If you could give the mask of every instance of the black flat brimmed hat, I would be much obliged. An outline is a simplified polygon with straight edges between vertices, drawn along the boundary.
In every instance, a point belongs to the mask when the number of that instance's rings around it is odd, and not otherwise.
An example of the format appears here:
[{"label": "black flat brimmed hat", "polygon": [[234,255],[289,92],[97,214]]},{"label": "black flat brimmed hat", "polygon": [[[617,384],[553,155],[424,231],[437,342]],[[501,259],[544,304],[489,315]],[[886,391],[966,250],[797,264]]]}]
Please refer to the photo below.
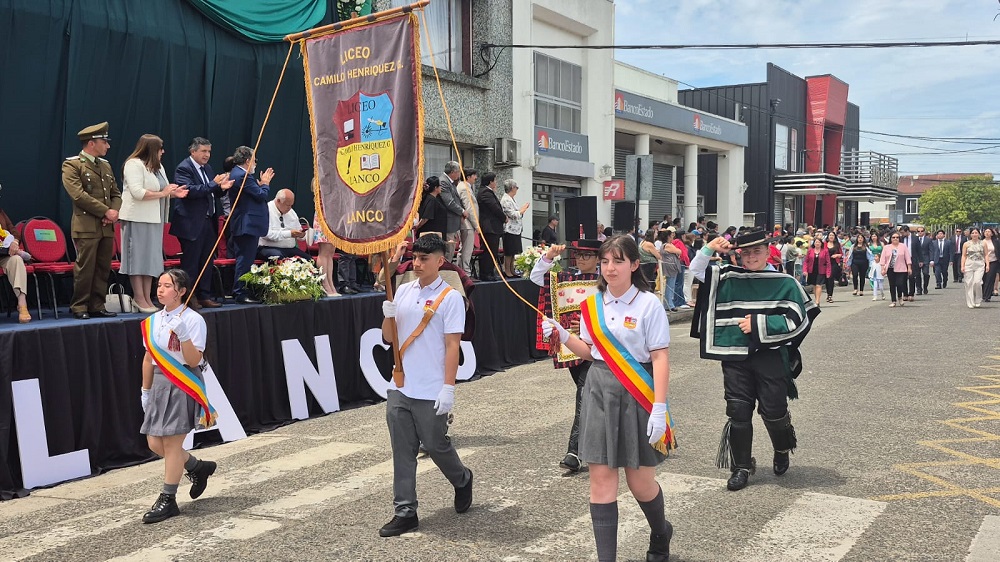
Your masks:
[{"label": "black flat brimmed hat", "polygon": [[758,245],[767,244],[776,238],[769,232],[762,229],[742,233],[734,238],[734,247],[738,249],[745,248]]},{"label": "black flat brimmed hat", "polygon": [[598,240],[588,239],[580,239],[572,242],[569,248],[572,251],[598,252],[602,244],[602,242]]}]

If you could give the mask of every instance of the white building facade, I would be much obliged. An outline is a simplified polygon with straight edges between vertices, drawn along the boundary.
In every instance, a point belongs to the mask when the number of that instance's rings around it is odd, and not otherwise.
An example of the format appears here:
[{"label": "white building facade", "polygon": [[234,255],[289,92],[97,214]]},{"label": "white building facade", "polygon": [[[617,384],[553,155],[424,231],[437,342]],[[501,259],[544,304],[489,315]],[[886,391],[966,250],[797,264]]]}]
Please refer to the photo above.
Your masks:
[{"label": "white building facade", "polygon": [[[552,215],[565,219],[567,198],[589,196],[597,198],[597,219],[607,225],[611,224],[611,204],[603,200],[603,181],[611,178],[614,171],[614,116],[612,107],[614,66],[612,50],[566,49],[539,49],[514,49],[512,53],[513,137],[521,141],[520,165],[513,169],[513,177],[520,187],[519,200],[526,201],[530,193],[532,210],[525,217],[524,237],[541,229]],[[513,0],[513,44],[548,45],[610,45],[614,43],[614,3],[607,0],[584,0],[573,2],[550,0]],[[566,221],[560,220],[559,240],[567,240]]]}]

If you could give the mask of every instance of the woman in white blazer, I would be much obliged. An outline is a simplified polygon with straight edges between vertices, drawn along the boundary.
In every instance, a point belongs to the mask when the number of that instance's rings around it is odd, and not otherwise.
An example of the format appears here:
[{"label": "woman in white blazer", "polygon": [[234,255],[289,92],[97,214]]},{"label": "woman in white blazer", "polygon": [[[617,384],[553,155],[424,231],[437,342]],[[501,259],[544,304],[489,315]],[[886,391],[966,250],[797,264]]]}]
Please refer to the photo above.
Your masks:
[{"label": "woman in white blazer", "polygon": [[170,197],[186,197],[187,191],[186,186],[178,186],[168,182],[161,160],[164,151],[162,138],[146,133],[139,140],[135,149],[124,164],[122,203],[118,218],[122,221],[121,244],[121,273],[129,275],[135,302],[141,312],[149,314],[157,311],[151,300],[152,283],[163,271],[163,253],[162,249],[163,229]]}]

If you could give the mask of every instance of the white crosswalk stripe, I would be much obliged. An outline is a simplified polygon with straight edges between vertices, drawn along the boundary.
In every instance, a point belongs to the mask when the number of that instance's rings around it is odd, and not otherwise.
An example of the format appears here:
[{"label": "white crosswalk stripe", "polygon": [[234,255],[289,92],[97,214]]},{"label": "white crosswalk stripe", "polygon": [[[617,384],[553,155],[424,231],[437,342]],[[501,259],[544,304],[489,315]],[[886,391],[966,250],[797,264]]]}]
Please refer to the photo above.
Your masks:
[{"label": "white crosswalk stripe", "polygon": [[[135,523],[137,506],[149,507],[155,500],[155,494],[136,499],[121,506],[92,512],[82,516],[62,521],[55,526],[18,533],[0,539],[0,552],[4,552],[4,560],[17,561],[70,544],[74,541],[103,534]],[[319,465],[327,461],[359,452],[371,446],[352,443],[332,442],[230,472],[225,472],[211,481],[213,493],[217,494],[227,489],[239,486],[253,486],[294,471]],[[183,501],[179,493],[179,504]]]},{"label": "white crosswalk stripe", "polygon": [[[369,492],[374,485],[390,486],[392,482],[393,461],[389,460],[375,465],[330,484],[305,488],[285,497],[247,509],[247,517],[234,517],[227,519],[217,526],[191,535],[176,535],[160,543],[111,560],[115,562],[147,562],[170,561],[195,549],[203,550],[217,546],[228,541],[247,540],[282,527],[281,519],[299,520],[308,517],[321,509],[329,509],[346,501],[357,495]],[[417,474],[422,474],[436,467],[430,459],[424,459],[418,463]],[[458,449],[459,456],[466,459],[475,453],[475,449]]]},{"label": "white crosswalk stripe", "polygon": [[[151,478],[162,477],[163,468],[161,463],[147,463],[112,471],[97,478],[90,478],[62,484],[52,488],[33,490],[29,497],[6,503],[0,513],[0,521],[32,513],[72,501],[84,500],[115,489],[135,484]],[[220,461],[233,456],[257,449],[272,447],[289,439],[277,434],[260,434],[251,439],[245,439],[213,447],[209,455],[212,460]]]},{"label": "white crosswalk stripe", "polygon": [[836,562],[847,554],[867,527],[884,511],[887,503],[863,499],[814,493],[804,493],[791,505],[766,524],[764,528],[741,553],[739,560],[771,560]]},{"label": "white crosswalk stripe", "polygon": [[[742,535],[694,538],[689,526],[674,544],[674,553],[685,556],[707,556],[720,562],[770,560],[839,562],[850,555],[864,557],[862,537],[886,511],[888,503],[851,497],[774,488],[769,493],[783,498],[769,519],[758,519],[759,528],[741,528]],[[301,524],[365,498],[385,496],[392,483],[392,460],[379,460],[345,473],[332,474],[328,480],[291,490],[274,499],[228,513],[210,523],[211,527],[176,531],[134,551],[111,549],[108,554],[117,562],[152,562],[185,559],[204,554],[220,553],[255,540],[268,542]],[[153,495],[136,497],[134,486],[160,473],[155,463],[150,474],[124,472],[91,488],[75,483],[48,491],[58,495],[40,500],[68,502],[131,487],[131,493],[121,505],[66,519],[0,538],[0,560],[17,561],[32,557],[57,559],[55,551],[80,542],[109,539],[119,533],[134,533],[138,514],[154,500]],[[212,481],[210,489],[219,498],[229,491],[238,495],[299,470],[314,468],[325,462],[372,450],[370,445],[337,441],[311,446],[307,448],[247,467],[220,472]],[[504,544],[499,552],[504,562],[596,559],[589,512],[584,509],[549,527],[548,532],[522,544]],[[755,497],[727,492],[724,479],[660,472],[657,477],[663,489],[667,515],[682,527],[720,508]],[[644,517],[623,481],[619,502],[619,554],[626,559],[641,554],[649,530]],[[523,493],[505,484],[477,489],[477,508],[491,514],[521,510],[532,513],[545,498],[529,490]],[[1000,516],[986,515],[968,549],[967,562],[994,562],[1000,549]],[[440,539],[437,533],[408,533],[407,550],[432,552]],[[255,449],[244,444],[223,454],[204,455],[218,459]],[[429,458],[418,463],[418,475],[438,470]],[[464,460],[486,449],[471,447],[458,450]],[[476,545],[459,535],[447,538],[451,545]],[[564,481],[577,490],[586,482],[579,477]],[[39,508],[21,509],[22,514],[46,509],[44,501]]]},{"label": "white crosswalk stripe", "polygon": [[966,562],[996,562],[1000,557],[1000,516],[994,516],[990,515],[985,517],[979,531],[973,540],[970,549]]}]

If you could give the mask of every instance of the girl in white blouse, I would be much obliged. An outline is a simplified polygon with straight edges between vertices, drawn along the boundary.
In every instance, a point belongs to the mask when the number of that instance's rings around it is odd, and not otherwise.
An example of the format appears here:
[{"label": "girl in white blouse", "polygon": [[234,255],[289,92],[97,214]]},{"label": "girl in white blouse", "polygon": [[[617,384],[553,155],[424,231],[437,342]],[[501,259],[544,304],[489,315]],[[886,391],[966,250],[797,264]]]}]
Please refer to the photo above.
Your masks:
[{"label": "girl in white blouse", "polygon": [[[653,446],[661,444],[667,431],[667,394],[669,378],[669,326],[665,311],[639,269],[639,248],[630,236],[616,236],[605,240],[599,251],[601,279],[598,293],[586,302],[579,336],[572,335],[551,318],[542,323],[546,338],[556,329],[562,343],[583,359],[594,361],[584,388],[581,421],[580,457],[589,464],[591,514],[599,560],[616,560],[617,546],[619,468],[624,468],[627,485],[643,511],[652,531],[646,561],[667,561],[673,529],[665,517],[662,491],[655,477],[655,468],[667,455]],[[624,385],[619,377],[623,361],[602,355],[601,348],[610,356],[628,356],[646,370],[641,378],[652,383],[652,404],[643,405]],[[606,335],[592,334],[588,324]],[[600,315],[600,322],[594,323],[593,317]],[[587,314],[592,308],[600,314]]]},{"label": "girl in white blouse", "polygon": [[191,280],[183,270],[171,269],[159,276],[156,298],[164,305],[164,309],[153,314],[151,322],[145,323],[143,343],[147,350],[142,362],[142,384],[141,401],[144,417],[140,432],[146,435],[150,450],[165,460],[164,488],[153,506],[143,517],[143,523],[156,523],[179,514],[176,495],[181,476],[185,471],[192,484],[189,495],[193,499],[199,497],[205,489],[208,478],[216,471],[216,462],[201,461],[183,449],[185,436],[195,427],[199,412],[195,400],[168,378],[160,367],[165,362],[153,359],[153,353],[167,355],[167,365],[171,360],[185,366],[194,377],[202,379],[203,354],[207,338],[206,321],[196,312],[182,303],[190,290]]}]

